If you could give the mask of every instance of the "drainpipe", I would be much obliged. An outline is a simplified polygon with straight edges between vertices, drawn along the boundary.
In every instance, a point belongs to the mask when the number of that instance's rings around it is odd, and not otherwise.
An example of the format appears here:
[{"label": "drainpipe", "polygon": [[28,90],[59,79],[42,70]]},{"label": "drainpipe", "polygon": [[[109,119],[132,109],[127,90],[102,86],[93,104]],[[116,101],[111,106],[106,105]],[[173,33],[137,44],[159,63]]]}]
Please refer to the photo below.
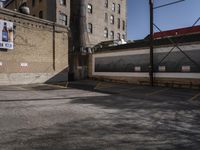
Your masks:
[{"label": "drainpipe", "polygon": [[56,68],[55,63],[55,23],[53,23],[53,70],[55,71]]}]

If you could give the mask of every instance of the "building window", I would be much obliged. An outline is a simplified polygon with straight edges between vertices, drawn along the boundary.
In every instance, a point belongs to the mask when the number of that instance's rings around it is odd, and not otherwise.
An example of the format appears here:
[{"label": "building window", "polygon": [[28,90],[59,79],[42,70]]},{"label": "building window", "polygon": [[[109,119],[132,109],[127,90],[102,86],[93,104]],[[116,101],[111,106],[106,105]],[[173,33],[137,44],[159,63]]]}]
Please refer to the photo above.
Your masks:
[{"label": "building window", "polygon": [[121,22],[119,17],[117,23],[118,29],[120,29],[120,26]]},{"label": "building window", "polygon": [[121,38],[121,36],[119,32],[117,35],[117,39],[120,40]]},{"label": "building window", "polygon": [[66,5],[66,0],[60,0],[60,5]]},{"label": "building window", "polygon": [[123,23],[122,21],[123,27],[122,27],[124,31],[125,29],[125,25],[126,27],[125,22],[124,20]]},{"label": "building window", "polygon": [[32,0],[32,6],[35,6],[35,0]]},{"label": "building window", "polygon": [[67,15],[63,14],[65,13],[60,13],[60,18],[59,16],[60,24],[65,25],[67,25]]},{"label": "building window", "polygon": [[110,33],[110,37],[113,41],[114,39],[114,31],[111,31]]},{"label": "building window", "polygon": [[121,12],[121,7],[119,3],[118,5],[118,14],[122,13]]},{"label": "building window", "polygon": [[105,7],[108,8],[108,0],[105,0]]},{"label": "building window", "polygon": [[108,15],[109,14],[105,13],[105,20],[104,18],[105,22],[108,22]]},{"label": "building window", "polygon": [[90,4],[88,4],[88,13],[92,14],[93,10],[92,9],[92,5]]},{"label": "building window", "polygon": [[126,38],[125,34],[123,34],[122,37],[123,40],[127,39]]},{"label": "building window", "polygon": [[39,18],[41,18],[42,20],[43,16],[43,11],[40,11],[39,14]]},{"label": "building window", "polygon": [[115,12],[115,3],[112,3],[112,11]]},{"label": "building window", "polygon": [[104,37],[107,38],[108,38],[108,28],[105,28],[104,31]]},{"label": "building window", "polygon": [[88,33],[93,33],[93,25],[90,23],[88,23]]},{"label": "building window", "polygon": [[111,15],[110,20],[111,24],[114,24],[114,17],[115,16]]}]

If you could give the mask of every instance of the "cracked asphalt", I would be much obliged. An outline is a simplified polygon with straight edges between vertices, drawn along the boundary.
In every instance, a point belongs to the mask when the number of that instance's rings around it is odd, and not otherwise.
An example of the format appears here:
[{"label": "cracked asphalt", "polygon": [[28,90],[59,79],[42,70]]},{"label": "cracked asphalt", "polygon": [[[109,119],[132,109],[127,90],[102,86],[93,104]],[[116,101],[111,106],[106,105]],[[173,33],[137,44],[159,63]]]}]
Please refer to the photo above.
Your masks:
[{"label": "cracked asphalt", "polygon": [[2,86],[0,86],[0,150],[105,150],[195,150],[199,150],[200,146],[200,91],[188,89],[176,89],[127,85],[122,85],[118,84],[114,85],[100,83],[95,90],[89,90],[85,87],[81,86],[82,89],[75,88],[67,88],[51,85]]}]

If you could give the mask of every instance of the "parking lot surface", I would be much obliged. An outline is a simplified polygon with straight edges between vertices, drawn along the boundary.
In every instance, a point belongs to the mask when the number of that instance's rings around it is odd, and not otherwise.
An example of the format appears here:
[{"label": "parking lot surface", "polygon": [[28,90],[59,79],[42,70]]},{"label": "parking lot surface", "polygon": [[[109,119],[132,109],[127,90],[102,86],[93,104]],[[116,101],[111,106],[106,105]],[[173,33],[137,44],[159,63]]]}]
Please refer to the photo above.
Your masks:
[{"label": "parking lot surface", "polygon": [[89,86],[84,86],[86,82],[82,82],[83,86],[79,83],[73,84],[69,87],[64,87],[52,85],[46,85],[2,86],[0,88],[0,150],[93,150],[102,150],[100,149],[117,150],[199,150],[200,144],[200,91],[189,89],[173,89],[169,88],[137,86],[122,84],[115,84],[99,82],[94,82]]}]

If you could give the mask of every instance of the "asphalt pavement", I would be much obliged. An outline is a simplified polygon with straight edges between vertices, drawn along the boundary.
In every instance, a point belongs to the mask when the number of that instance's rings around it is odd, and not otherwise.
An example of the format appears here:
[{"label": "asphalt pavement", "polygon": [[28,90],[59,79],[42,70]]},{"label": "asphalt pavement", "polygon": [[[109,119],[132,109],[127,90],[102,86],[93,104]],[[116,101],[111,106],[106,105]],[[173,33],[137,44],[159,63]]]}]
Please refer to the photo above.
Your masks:
[{"label": "asphalt pavement", "polygon": [[105,150],[195,150],[199,150],[200,144],[200,90],[184,89],[160,87],[153,87],[104,82],[85,80],[87,81],[79,81],[68,84],[68,87],[53,85],[38,84],[32,85],[6,86],[0,86],[0,150]]}]

